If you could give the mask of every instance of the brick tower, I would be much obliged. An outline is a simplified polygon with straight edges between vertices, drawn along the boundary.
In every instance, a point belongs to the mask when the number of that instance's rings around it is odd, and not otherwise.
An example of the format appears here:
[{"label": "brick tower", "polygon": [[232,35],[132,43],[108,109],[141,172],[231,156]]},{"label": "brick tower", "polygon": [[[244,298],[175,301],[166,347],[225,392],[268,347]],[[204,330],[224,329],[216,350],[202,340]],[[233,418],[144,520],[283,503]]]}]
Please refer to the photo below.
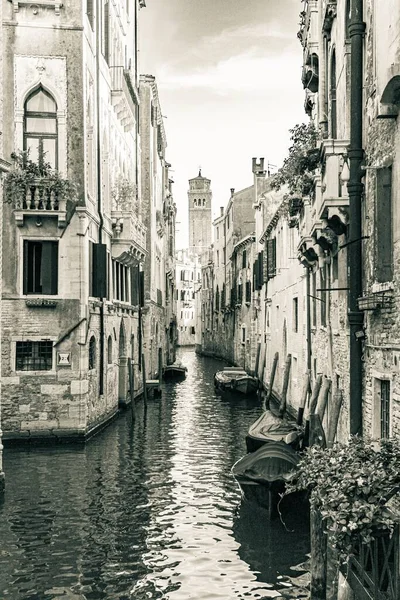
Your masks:
[{"label": "brick tower", "polygon": [[211,180],[203,177],[200,169],[197,177],[189,180],[188,202],[189,204],[189,246],[190,252],[199,256],[211,246],[211,232],[212,226],[211,205],[212,193],[210,187]]}]

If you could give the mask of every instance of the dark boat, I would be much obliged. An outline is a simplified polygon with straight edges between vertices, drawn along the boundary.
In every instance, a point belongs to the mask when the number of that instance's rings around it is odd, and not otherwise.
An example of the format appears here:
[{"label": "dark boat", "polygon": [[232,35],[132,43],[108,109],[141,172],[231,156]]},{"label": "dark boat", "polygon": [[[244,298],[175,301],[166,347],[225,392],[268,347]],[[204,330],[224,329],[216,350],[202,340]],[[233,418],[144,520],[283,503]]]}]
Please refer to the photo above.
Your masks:
[{"label": "dark boat", "polygon": [[235,392],[245,395],[249,395],[256,392],[259,384],[258,379],[250,375],[243,369],[239,367],[226,367],[221,371],[216,372],[214,376],[214,384],[216,391],[225,392]]},{"label": "dark boat", "polygon": [[163,368],[163,379],[185,379],[187,371],[187,367],[180,363],[176,362],[172,364],[167,365]]},{"label": "dark boat", "polygon": [[300,458],[297,452],[283,441],[278,441],[266,444],[254,452],[247,454],[233,465],[232,472],[241,489],[242,495],[245,500],[256,504],[267,510],[270,518],[276,515],[279,501],[285,490],[285,484],[295,476]]},{"label": "dark boat", "polygon": [[246,447],[248,452],[254,452],[267,443],[280,441],[284,441],[295,449],[299,449],[300,442],[302,438],[302,429],[295,422],[285,418],[281,418],[273,413],[268,409],[250,426],[246,438]]}]

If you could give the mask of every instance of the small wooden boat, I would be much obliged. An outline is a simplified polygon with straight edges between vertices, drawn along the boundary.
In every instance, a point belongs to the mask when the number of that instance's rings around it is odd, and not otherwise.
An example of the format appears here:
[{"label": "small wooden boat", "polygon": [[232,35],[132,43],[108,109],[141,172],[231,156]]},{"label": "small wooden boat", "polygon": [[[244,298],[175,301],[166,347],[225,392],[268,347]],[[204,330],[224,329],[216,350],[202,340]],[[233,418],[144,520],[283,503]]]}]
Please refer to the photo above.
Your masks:
[{"label": "small wooden boat", "polygon": [[266,444],[254,452],[247,454],[233,465],[232,472],[241,489],[242,495],[246,501],[253,502],[267,510],[270,518],[276,515],[279,500],[285,489],[285,484],[295,476],[300,458],[297,452],[283,441],[278,441]]},{"label": "small wooden boat", "polygon": [[172,363],[174,364],[166,365],[163,369],[163,379],[185,379],[187,371],[187,367],[183,365],[183,364],[179,362]]},{"label": "small wooden boat", "polygon": [[246,447],[248,452],[254,452],[265,444],[270,442],[283,441],[289,444],[295,449],[299,449],[299,445],[302,438],[302,428],[292,421],[286,418],[281,418],[270,411],[266,410],[250,427],[246,439]]},{"label": "small wooden boat", "polygon": [[225,392],[237,392],[244,395],[254,394],[258,388],[258,379],[249,375],[245,370],[239,367],[226,367],[221,371],[216,372],[214,376],[214,384],[216,391]]}]

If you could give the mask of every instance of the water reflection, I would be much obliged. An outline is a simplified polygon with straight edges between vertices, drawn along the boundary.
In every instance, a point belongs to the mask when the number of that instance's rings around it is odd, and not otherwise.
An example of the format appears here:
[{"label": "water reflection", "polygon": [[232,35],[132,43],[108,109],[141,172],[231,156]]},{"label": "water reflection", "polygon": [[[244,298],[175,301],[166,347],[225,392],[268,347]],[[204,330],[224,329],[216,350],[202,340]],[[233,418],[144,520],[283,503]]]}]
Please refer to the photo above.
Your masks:
[{"label": "water reflection", "polygon": [[245,453],[244,437],[248,427],[261,412],[257,399],[222,398],[215,395],[211,376],[222,364],[187,351],[181,358],[188,368],[186,381],[165,384],[162,398],[149,400],[147,410],[140,403],[134,423],[129,411],[83,448],[61,448],[38,450],[7,450],[5,454],[6,496],[0,511],[0,599],[35,600],[66,598],[80,600],[165,598],[173,600],[202,599],[264,598],[278,596],[278,575],[290,573],[290,565],[303,561],[308,548],[308,528],[303,522],[291,524],[286,531],[280,522],[270,524],[252,507],[241,504],[240,492],[230,473],[231,465]]}]

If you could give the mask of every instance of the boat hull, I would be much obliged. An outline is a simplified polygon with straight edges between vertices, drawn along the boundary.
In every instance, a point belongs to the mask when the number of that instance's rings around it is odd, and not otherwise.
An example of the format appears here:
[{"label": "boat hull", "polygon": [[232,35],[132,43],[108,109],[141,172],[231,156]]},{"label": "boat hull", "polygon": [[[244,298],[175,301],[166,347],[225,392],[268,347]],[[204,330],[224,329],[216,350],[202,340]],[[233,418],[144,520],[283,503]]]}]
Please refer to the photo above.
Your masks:
[{"label": "boat hull", "polygon": [[184,379],[186,376],[187,371],[187,367],[183,366],[175,365],[169,365],[163,368],[163,378],[166,379]]},{"label": "boat hull", "polygon": [[215,373],[214,378],[214,385],[217,392],[225,392],[241,394],[245,396],[255,394],[258,388],[258,380],[255,378],[249,375],[244,371],[238,369],[234,370],[227,370],[229,369]]}]

